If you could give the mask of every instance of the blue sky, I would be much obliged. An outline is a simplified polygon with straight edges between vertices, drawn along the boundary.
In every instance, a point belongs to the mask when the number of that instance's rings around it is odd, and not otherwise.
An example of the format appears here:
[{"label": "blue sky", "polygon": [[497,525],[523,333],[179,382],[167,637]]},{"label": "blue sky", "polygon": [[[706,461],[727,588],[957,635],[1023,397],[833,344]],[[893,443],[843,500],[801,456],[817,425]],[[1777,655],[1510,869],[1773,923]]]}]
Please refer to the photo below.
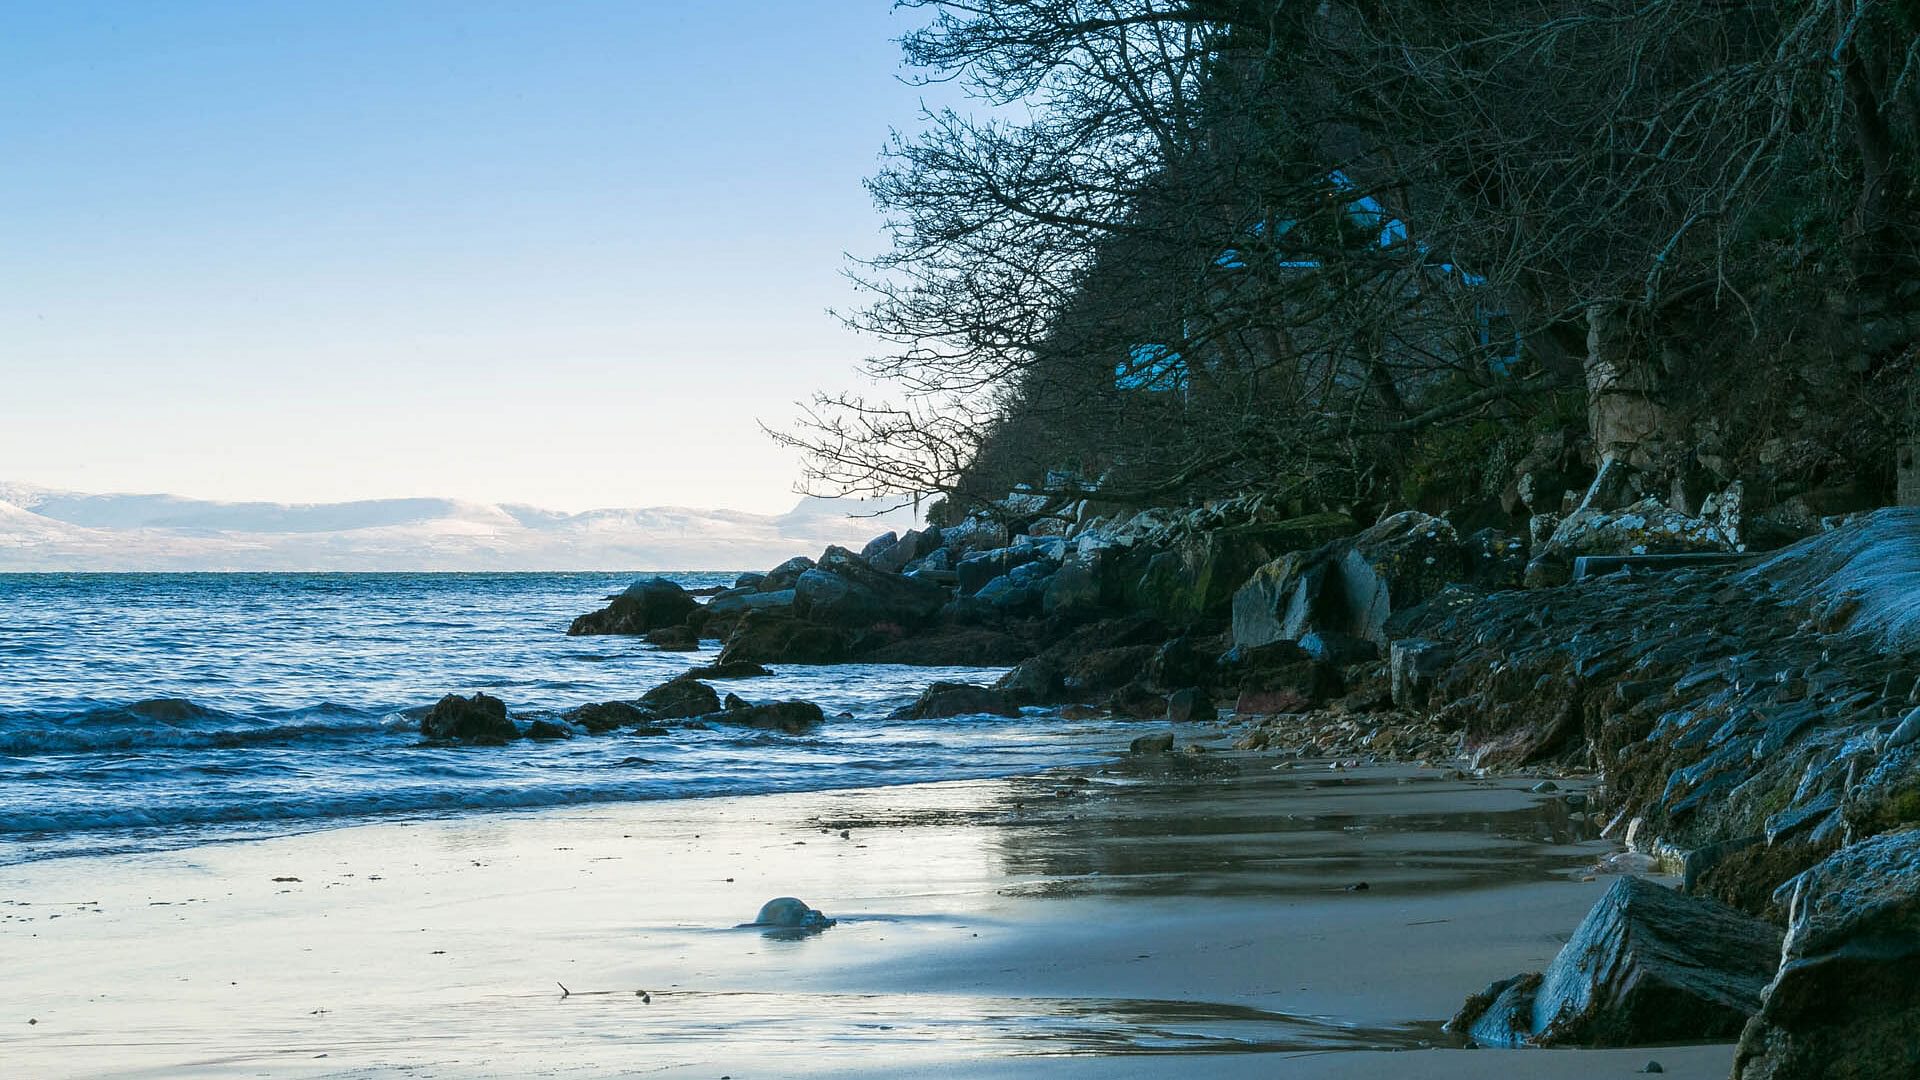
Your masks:
[{"label": "blue sky", "polygon": [[456,2],[0,3],[0,478],[85,489],[303,501],[432,494],[565,508],[675,503],[766,510],[791,505],[798,462],[760,435],[755,421],[784,422],[813,389],[849,387],[867,343],[843,331],[823,310],[851,303],[841,255],[880,249],[879,219],[861,186],[891,128],[913,128],[922,90],[902,84],[895,39],[913,25],[883,0],[788,2]]}]

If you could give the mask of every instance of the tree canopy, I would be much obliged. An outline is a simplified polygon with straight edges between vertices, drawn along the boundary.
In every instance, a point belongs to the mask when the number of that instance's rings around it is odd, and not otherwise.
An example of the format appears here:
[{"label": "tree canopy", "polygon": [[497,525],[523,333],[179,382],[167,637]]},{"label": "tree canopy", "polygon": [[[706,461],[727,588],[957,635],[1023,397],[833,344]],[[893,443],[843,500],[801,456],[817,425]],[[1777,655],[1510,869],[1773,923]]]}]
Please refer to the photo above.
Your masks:
[{"label": "tree canopy", "polygon": [[961,84],[974,107],[929,111],[919,132],[895,137],[869,190],[888,218],[891,247],[851,269],[862,304],[844,317],[881,346],[866,366],[886,396],[823,395],[784,440],[805,450],[812,484],[833,492],[990,498],[1018,484],[1043,493],[1147,504],[1259,488],[1309,506],[1377,507],[1405,499],[1425,459],[1547,428],[1576,422],[1595,450],[1655,460],[1695,452],[1703,417],[1732,426],[1723,436],[1754,441],[1779,427],[1766,380],[1797,379],[1829,409],[1842,398],[1896,423],[1877,387],[1910,368],[1916,283],[1915,150],[1920,131],[1920,3],[1885,0],[900,0],[928,17],[902,48],[922,78]]}]

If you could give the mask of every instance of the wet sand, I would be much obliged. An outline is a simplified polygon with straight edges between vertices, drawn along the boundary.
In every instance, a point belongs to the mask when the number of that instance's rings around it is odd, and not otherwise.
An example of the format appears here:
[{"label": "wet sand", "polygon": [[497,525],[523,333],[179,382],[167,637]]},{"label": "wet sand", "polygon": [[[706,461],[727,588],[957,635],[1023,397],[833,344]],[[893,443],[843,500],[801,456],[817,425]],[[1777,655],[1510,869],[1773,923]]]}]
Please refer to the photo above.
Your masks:
[{"label": "wet sand", "polygon": [[[1555,1077],[1631,1075],[1652,1058],[1675,1077],[1725,1077],[1730,1047],[1588,1052],[1457,1050],[1437,1026],[1470,993],[1494,978],[1544,966],[1608,881],[1583,871],[1612,849],[1557,799],[1528,794],[1525,780],[1479,781],[1411,767],[1274,769],[1272,759],[1216,755],[1240,763],[1238,775],[1109,773],[638,804],[381,823],[148,855],[54,860],[0,869],[0,1062],[18,1076],[572,1076]],[[837,927],[793,941],[738,927],[767,899],[791,893],[841,919]]]}]

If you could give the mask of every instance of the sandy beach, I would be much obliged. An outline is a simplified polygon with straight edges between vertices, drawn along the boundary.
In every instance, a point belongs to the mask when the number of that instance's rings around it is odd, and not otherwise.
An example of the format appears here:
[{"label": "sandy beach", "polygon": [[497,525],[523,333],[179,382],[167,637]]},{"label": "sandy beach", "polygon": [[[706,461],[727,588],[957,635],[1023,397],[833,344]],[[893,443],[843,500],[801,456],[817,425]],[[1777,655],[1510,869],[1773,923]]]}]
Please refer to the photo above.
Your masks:
[{"label": "sandy beach", "polygon": [[[1674,1077],[1724,1077],[1729,1046],[1553,1052],[1455,1050],[1438,1025],[1489,979],[1543,967],[1609,881],[1589,869],[1613,849],[1556,798],[1528,793],[1526,779],[1481,780],[1419,767],[1277,767],[1270,757],[1215,754],[1238,771],[1085,769],[1080,774],[390,821],[154,854],[55,859],[0,868],[0,1057],[9,1076],[602,1076],[1521,1077],[1628,1076],[1655,1059]],[[741,927],[768,898],[794,894],[840,920],[824,933],[789,941]]]}]

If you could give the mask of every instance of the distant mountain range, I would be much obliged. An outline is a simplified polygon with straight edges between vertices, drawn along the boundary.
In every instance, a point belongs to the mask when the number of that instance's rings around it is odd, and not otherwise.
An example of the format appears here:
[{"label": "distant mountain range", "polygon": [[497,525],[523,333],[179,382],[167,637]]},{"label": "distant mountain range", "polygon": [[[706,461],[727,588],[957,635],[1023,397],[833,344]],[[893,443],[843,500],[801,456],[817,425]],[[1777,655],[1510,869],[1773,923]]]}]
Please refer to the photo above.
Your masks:
[{"label": "distant mountain range", "polygon": [[796,554],[816,554],[829,543],[859,547],[874,535],[913,526],[911,509],[883,510],[891,504],[806,498],[783,515],[670,507],[594,510],[571,514],[515,504],[488,504],[436,498],[387,499],[323,504],[206,501],[160,494],[87,494],[0,481],[0,572],[77,571],[349,571],[704,570],[764,569]]}]

